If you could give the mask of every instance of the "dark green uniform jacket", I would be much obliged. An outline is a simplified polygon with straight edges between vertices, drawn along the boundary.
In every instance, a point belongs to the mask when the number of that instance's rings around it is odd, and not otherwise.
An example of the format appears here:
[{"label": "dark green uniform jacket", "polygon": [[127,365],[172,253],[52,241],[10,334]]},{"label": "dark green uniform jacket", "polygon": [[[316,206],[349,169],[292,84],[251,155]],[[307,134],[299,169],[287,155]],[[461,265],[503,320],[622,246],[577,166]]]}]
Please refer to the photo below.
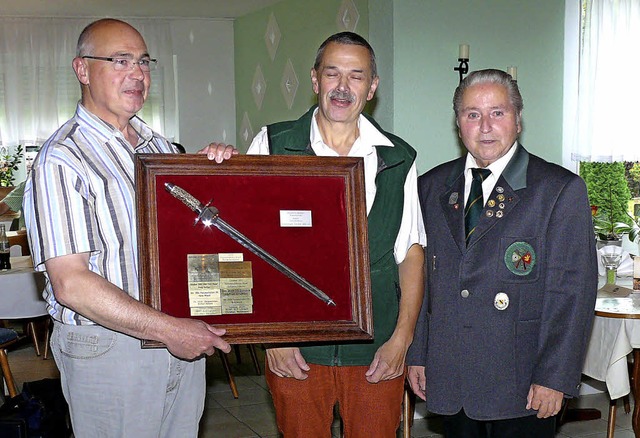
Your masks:
[{"label": "dark green uniform jacket", "polygon": [[[404,202],[403,189],[406,177],[415,159],[416,151],[398,137],[384,131],[368,116],[369,121],[393,143],[394,147],[384,146],[376,147],[378,159],[378,169],[376,177],[376,196],[371,210],[368,215],[368,230],[371,270],[371,280],[373,300],[374,334],[375,338],[373,342],[358,342],[338,344],[317,344],[300,349],[307,362],[324,365],[369,365],[379,347],[389,339],[395,328],[398,314],[400,293],[398,267],[395,261],[393,251],[401,222]],[[310,142],[310,129],[315,106],[298,120],[276,123],[267,127],[271,155],[314,155]]]}]

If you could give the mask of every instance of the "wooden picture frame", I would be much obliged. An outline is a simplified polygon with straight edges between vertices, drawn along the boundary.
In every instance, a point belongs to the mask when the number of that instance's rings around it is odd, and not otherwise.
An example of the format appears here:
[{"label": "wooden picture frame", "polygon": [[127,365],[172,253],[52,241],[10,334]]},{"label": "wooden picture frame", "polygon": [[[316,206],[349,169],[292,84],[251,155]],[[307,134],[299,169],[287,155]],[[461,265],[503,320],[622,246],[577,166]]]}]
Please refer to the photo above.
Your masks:
[{"label": "wooden picture frame", "polygon": [[[140,288],[140,301],[171,316],[196,318],[227,330],[224,338],[232,344],[342,341],[368,341],[373,339],[373,328],[363,160],[359,158],[337,157],[263,156],[238,156],[219,164],[198,154],[141,154],[136,156],[135,166]],[[242,314],[198,315],[198,307],[190,307],[187,258],[210,255],[239,254],[252,266],[251,312]],[[218,216],[297,273],[329,295],[336,305],[328,305],[218,229],[199,222],[194,225],[197,214],[168,192],[167,183],[179,186],[203,204],[211,203],[219,212]],[[301,224],[288,219],[292,211],[305,217]],[[162,347],[161,342],[145,340],[142,347]]]}]

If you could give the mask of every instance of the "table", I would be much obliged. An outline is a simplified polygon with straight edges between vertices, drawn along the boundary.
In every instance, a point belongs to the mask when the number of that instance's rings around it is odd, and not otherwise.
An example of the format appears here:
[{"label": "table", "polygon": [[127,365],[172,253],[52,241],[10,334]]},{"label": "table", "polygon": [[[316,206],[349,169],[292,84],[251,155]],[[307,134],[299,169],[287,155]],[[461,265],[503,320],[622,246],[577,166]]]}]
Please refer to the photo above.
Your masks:
[{"label": "table", "polygon": [[46,280],[43,273],[34,271],[30,255],[29,256],[13,257],[10,260],[12,266],[12,270],[0,271],[0,319],[27,319],[42,316],[47,314],[46,303],[42,297],[42,292],[44,289]]},{"label": "table", "polygon": [[[628,367],[627,355],[632,352],[634,356],[633,377],[633,394],[640,395],[640,293],[633,293],[626,297],[619,296],[614,293],[604,292],[599,290],[596,302],[593,328],[582,372],[586,375],[606,383],[611,400],[616,400],[629,393],[631,389]],[[635,435],[640,438],[640,403],[634,403],[632,422]],[[623,286],[630,287],[630,283],[621,282]]]}]

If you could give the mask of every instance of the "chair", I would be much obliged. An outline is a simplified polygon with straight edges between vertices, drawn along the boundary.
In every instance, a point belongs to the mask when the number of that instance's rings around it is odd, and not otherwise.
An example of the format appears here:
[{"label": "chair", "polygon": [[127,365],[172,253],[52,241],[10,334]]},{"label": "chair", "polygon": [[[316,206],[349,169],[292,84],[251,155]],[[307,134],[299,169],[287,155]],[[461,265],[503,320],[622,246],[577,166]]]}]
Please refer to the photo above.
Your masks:
[{"label": "chair", "polygon": [[[2,371],[3,379],[7,386],[10,398],[18,395],[18,393],[13,375],[10,368],[6,349],[20,340],[20,336],[13,330],[5,328],[0,328],[0,367]],[[4,393],[4,387],[3,389],[3,395]]]},{"label": "chair", "polygon": [[415,411],[415,395],[410,388],[407,382],[405,382],[405,387],[403,399],[403,438],[411,438],[411,428],[413,424],[413,420]]},{"label": "chair", "polygon": [[[615,400],[610,400],[609,410],[607,424],[607,438],[613,438],[614,434],[616,419],[617,407],[617,403],[618,399],[613,399]],[[623,400],[624,410],[626,414],[629,414],[631,410],[630,406],[629,397],[628,395],[624,395]]]},{"label": "chair", "polygon": [[[239,396],[239,394],[235,380],[228,361],[227,353],[219,352],[220,357],[233,395],[236,400]],[[256,354],[255,345],[248,344],[249,351],[257,374],[261,376],[261,368]],[[237,363],[240,364],[241,360],[239,345],[234,345],[233,348],[236,358]]]},{"label": "chair", "polygon": [[[611,399],[610,403],[608,415],[607,434],[607,438],[613,438],[614,434],[616,419],[617,409],[617,405],[618,399]],[[629,414],[631,410],[630,403],[629,395],[628,394],[622,397],[625,414]],[[628,362],[629,372],[630,378],[632,382],[631,387],[633,392],[634,385],[633,381],[636,377],[632,371],[633,369],[633,362]],[[640,360],[640,352],[638,353],[634,350],[633,356],[634,360]],[[635,401],[639,395],[634,394],[634,399]]]},{"label": "chair", "polygon": [[[25,272],[19,272],[3,277],[2,289],[2,293],[0,301],[0,320],[23,320],[25,323],[25,334],[30,336],[33,341],[35,350],[37,356],[41,356],[36,327],[36,322],[48,316],[46,304],[41,294],[45,286],[45,279],[43,274],[30,271]],[[48,339],[48,335],[45,344],[46,350],[49,350],[47,345]]]},{"label": "chair", "polygon": [[10,247],[15,245],[19,245],[22,249],[22,253],[20,255],[26,256],[27,255],[31,255],[26,232],[19,231],[21,232],[9,232],[7,236],[8,238]]}]

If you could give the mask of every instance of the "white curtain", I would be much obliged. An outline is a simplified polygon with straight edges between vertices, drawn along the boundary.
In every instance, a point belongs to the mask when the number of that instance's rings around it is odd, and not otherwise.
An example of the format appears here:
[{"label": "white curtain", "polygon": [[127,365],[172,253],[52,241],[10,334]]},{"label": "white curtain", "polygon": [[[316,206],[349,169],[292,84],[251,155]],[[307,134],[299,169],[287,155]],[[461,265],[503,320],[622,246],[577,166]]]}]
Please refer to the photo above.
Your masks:
[{"label": "white curtain", "polygon": [[[72,116],[80,96],[80,87],[71,66],[72,60],[75,56],[77,40],[83,28],[94,19],[38,18],[0,18],[0,147],[13,151],[16,145],[39,145],[51,135],[58,127]],[[152,128],[172,139],[175,132],[175,96],[171,34],[169,21],[157,19],[132,19],[127,21],[139,30],[145,39],[151,56],[159,59],[158,69],[152,72],[152,84],[149,97],[143,109],[139,114]]]},{"label": "white curtain", "polygon": [[637,76],[640,71],[640,58],[638,50],[640,43],[640,0],[586,0],[584,12],[583,31],[579,67],[579,75],[576,120],[572,137],[571,159],[575,161],[596,161],[603,162],[626,161],[640,161],[640,140],[637,127],[640,122],[638,115],[638,104],[640,100],[640,88],[637,84]]}]

